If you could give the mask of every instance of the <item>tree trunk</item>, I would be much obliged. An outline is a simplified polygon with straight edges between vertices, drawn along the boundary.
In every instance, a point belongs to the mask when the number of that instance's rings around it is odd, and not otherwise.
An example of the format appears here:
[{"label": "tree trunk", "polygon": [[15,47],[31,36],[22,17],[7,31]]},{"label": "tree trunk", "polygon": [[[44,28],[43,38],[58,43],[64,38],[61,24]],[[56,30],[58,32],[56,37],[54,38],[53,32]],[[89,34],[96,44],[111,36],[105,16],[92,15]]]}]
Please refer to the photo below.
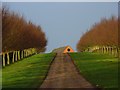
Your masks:
[{"label": "tree trunk", "polygon": [[32,50],[30,48],[30,55],[32,55]]},{"label": "tree trunk", "polygon": [[29,50],[27,50],[28,55],[29,57]]},{"label": "tree trunk", "polygon": [[20,60],[20,51],[18,51],[18,60]]},{"label": "tree trunk", "polygon": [[112,46],[111,48],[111,56],[112,54]]},{"label": "tree trunk", "polygon": [[111,55],[111,47],[109,47],[109,55]]},{"label": "tree trunk", "polygon": [[7,63],[9,66],[10,62],[9,57],[9,53],[7,51]]},{"label": "tree trunk", "polygon": [[21,59],[23,59],[23,51],[21,51]]},{"label": "tree trunk", "polygon": [[4,68],[5,66],[5,53],[3,53],[3,58],[2,56],[3,62],[2,60],[3,66]]},{"label": "tree trunk", "polygon": [[23,59],[25,57],[24,54],[24,49],[23,52]]},{"label": "tree trunk", "polygon": [[106,53],[107,52],[108,55],[109,51],[109,49],[110,48],[106,47],[107,49]]},{"label": "tree trunk", "polygon": [[34,51],[32,47],[32,54],[34,54]]},{"label": "tree trunk", "polygon": [[17,61],[17,51],[15,51],[16,57],[15,56],[15,61]]},{"label": "tree trunk", "polygon": [[28,51],[28,56],[30,56],[30,48]]},{"label": "tree trunk", "polygon": [[116,57],[120,58],[119,57],[119,50],[116,46]]},{"label": "tree trunk", "polygon": [[26,57],[25,53],[25,49],[24,52],[24,57]]},{"label": "tree trunk", "polygon": [[25,57],[27,57],[27,53],[25,49]]},{"label": "tree trunk", "polygon": [[14,63],[14,59],[15,51],[13,51],[13,54],[12,63]]},{"label": "tree trunk", "polygon": [[26,58],[27,56],[27,49],[26,51]]},{"label": "tree trunk", "polygon": [[25,49],[25,55],[27,58],[27,51]]}]

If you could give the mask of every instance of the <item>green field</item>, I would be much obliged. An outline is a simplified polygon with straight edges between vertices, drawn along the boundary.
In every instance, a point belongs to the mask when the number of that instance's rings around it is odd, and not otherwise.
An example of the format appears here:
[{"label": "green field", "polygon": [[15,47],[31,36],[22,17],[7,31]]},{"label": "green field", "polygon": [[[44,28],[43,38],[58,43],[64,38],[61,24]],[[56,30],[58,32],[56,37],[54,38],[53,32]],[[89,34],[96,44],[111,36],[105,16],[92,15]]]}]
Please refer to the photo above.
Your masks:
[{"label": "green field", "polygon": [[102,54],[92,53],[88,53],[84,52],[82,53],[72,53],[70,54],[81,74],[90,82],[94,85],[102,88],[118,88],[118,67],[119,61],[118,63],[118,58],[115,58],[111,56]]},{"label": "green field", "polygon": [[49,68],[49,66],[55,55],[56,54],[50,53],[46,54],[38,54],[24,59],[15,63],[10,65],[11,66],[6,66],[6,67],[2,69],[2,80],[3,88],[36,88],[40,86],[43,81],[44,80]]}]

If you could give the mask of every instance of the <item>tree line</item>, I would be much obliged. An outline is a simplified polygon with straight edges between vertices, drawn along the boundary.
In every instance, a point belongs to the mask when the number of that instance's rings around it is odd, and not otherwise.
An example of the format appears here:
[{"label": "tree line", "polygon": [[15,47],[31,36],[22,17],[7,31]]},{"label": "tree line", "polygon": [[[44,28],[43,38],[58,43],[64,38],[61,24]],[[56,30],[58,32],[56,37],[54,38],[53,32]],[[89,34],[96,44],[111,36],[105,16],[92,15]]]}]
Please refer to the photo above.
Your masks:
[{"label": "tree line", "polygon": [[100,46],[105,46],[118,47],[120,44],[120,42],[118,42],[118,18],[113,16],[112,17],[108,19],[104,18],[100,20],[102,21],[99,22],[94,24],[88,31],[84,33],[80,39],[77,44],[77,50],[80,51],[85,51],[85,49],[89,48],[87,47]]},{"label": "tree line", "polygon": [[22,50],[30,48],[34,48],[38,50],[36,51],[43,52],[46,50],[47,40],[44,32],[43,32],[41,27],[37,25],[34,24],[30,21],[27,22],[24,17],[19,15],[19,14],[9,10],[8,8],[4,7],[2,9],[2,52],[6,52],[18,50]]},{"label": "tree line", "polygon": [[0,54],[2,51],[2,9],[0,9]]},{"label": "tree line", "polygon": [[5,66],[18,61],[24,58],[32,55],[36,53],[45,52],[47,43],[46,35],[45,34],[40,26],[35,24],[30,21],[27,21],[24,17],[17,13],[9,10],[6,6],[3,6],[0,10],[1,10],[0,15],[3,18],[0,18],[2,22],[2,31],[1,29],[0,33],[2,33],[0,38],[2,38],[2,51],[1,49],[0,54],[2,57],[2,66],[5,67]]}]

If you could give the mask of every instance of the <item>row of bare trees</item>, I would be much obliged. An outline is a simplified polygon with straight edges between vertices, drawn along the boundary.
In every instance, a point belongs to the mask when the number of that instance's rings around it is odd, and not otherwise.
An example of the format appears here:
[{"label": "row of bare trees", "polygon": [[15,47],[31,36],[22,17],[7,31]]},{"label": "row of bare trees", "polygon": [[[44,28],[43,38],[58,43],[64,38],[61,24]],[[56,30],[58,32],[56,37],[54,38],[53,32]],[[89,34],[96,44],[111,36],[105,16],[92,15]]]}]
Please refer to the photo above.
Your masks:
[{"label": "row of bare trees", "polygon": [[0,9],[0,52],[2,52],[2,9]]},{"label": "row of bare trees", "polygon": [[[21,16],[18,14],[14,12],[9,10],[8,8],[4,7],[2,9],[2,50],[3,62],[5,62],[4,64],[6,63],[5,61],[9,62],[7,63],[8,65],[10,60],[9,60],[11,56],[9,55],[12,55],[12,59],[16,58],[16,62],[18,58],[19,60],[20,58],[21,57],[31,55],[32,53],[39,52],[44,52],[46,50],[47,40],[45,34],[42,30],[41,27],[36,25],[31,22],[32,21],[27,22],[23,16]],[[12,54],[9,53],[13,52],[12,53]],[[16,52],[17,51],[19,52]],[[8,60],[5,60],[6,59]],[[14,60],[13,61],[14,63]]]},{"label": "row of bare trees", "polygon": [[5,52],[15,50],[22,50],[30,48],[37,48],[41,49],[45,48],[46,44],[47,46],[47,41],[45,35],[46,34],[42,31],[41,27],[36,25],[29,21],[28,23],[23,17],[19,15],[14,12],[10,12],[8,9],[4,8],[2,10],[2,52]]},{"label": "row of bare trees", "polygon": [[120,42],[118,42],[118,18],[116,17],[110,17],[112,18],[106,19],[105,18],[100,21],[100,22],[93,25],[92,28],[82,35],[82,36],[78,42],[77,46],[77,50],[80,51],[85,51],[87,48],[97,46],[103,46],[118,47],[120,44]]}]

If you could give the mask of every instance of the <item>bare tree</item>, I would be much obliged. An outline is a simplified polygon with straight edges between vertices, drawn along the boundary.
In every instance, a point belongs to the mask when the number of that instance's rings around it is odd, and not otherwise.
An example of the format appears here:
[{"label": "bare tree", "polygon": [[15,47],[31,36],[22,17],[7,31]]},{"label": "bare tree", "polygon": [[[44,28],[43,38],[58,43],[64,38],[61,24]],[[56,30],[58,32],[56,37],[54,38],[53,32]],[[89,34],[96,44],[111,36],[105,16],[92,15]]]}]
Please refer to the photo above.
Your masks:
[{"label": "bare tree", "polygon": [[91,29],[84,34],[80,39],[77,45],[77,50],[80,51],[81,51],[89,47],[97,45],[100,46],[118,46],[118,20],[117,18],[113,16],[114,17],[109,18],[111,19],[107,19],[103,18],[99,23],[97,23],[91,27]]}]

